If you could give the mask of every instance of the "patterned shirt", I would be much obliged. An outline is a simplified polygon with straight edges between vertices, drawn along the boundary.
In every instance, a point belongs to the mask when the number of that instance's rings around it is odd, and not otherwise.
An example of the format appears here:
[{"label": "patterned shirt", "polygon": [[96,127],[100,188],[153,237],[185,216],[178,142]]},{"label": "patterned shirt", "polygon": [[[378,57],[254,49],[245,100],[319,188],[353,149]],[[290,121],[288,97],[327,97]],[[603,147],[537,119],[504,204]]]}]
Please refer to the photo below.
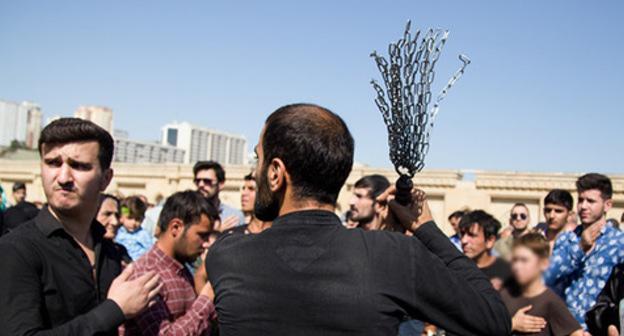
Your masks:
[{"label": "patterned shirt", "polygon": [[583,227],[579,226],[575,231],[562,233],[557,239],[555,243],[549,269],[545,272],[544,276],[546,283],[564,298],[568,307],[579,323],[586,329],[584,318],[586,313],[595,303],[597,297],[605,285],[614,266],[624,261],[624,234],[610,226],[605,226],[596,241],[593,249],[586,255],[581,248],[580,244]]},{"label": "patterned shirt", "polygon": [[183,335],[187,336],[200,335],[209,335],[210,321],[214,316],[215,312],[214,305],[208,297],[203,295],[197,296],[195,292],[193,278],[188,269],[176,260],[168,256],[155,245],[150,251],[134,263],[135,270],[131,278],[136,278],[150,271],[154,271],[160,276],[160,280],[163,285],[155,304],[133,319],[126,322],[125,327],[120,330],[120,335]]},{"label": "patterned shirt", "polygon": [[127,249],[128,253],[133,260],[137,260],[143,255],[151,249],[155,242],[155,238],[147,232],[147,231],[140,227],[136,231],[130,232],[123,226],[121,226],[118,231],[114,241],[122,245]]}]

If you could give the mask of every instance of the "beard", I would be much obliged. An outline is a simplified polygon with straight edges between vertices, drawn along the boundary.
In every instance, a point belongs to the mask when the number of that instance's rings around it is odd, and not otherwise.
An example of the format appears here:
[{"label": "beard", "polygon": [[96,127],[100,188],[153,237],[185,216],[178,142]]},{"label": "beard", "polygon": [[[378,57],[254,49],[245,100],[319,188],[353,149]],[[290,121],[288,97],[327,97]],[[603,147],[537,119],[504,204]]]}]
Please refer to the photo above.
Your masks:
[{"label": "beard", "polygon": [[267,167],[263,167],[262,172],[256,177],[257,183],[257,191],[254,206],[254,213],[256,218],[262,221],[271,222],[279,216],[280,204],[279,199],[276,194],[271,192],[266,175],[267,171]]}]

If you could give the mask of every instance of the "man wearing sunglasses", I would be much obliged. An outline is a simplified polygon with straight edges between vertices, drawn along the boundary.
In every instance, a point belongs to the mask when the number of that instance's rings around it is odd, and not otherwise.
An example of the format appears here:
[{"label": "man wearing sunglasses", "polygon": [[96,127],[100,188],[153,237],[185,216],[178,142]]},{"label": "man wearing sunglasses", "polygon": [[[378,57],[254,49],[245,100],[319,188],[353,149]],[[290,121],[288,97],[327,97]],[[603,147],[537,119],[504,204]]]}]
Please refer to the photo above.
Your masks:
[{"label": "man wearing sunglasses", "polygon": [[509,226],[506,228],[507,234],[501,233],[501,239],[496,243],[495,248],[496,253],[505,260],[510,260],[512,244],[515,238],[522,236],[531,231],[530,220],[530,214],[527,205],[523,203],[515,203],[511,209],[510,213]]},{"label": "man wearing sunglasses", "polygon": [[222,232],[227,231],[235,227],[245,224],[245,219],[243,213],[239,210],[222,203],[219,197],[219,193],[224,187],[226,178],[224,169],[217,161],[198,161],[193,168],[194,178],[194,183],[197,187],[197,191],[201,193],[213,206],[219,210],[221,220],[215,224],[215,230]]}]

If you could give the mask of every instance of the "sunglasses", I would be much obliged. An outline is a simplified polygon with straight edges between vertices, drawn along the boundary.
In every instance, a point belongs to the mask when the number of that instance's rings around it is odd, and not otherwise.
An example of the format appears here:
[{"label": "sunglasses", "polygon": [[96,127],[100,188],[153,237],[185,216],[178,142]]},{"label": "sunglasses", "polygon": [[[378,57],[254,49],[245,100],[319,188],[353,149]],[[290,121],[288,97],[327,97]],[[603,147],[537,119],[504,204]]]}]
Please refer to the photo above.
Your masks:
[{"label": "sunglasses", "polygon": [[200,182],[209,187],[212,187],[215,183],[216,182],[212,179],[208,178],[195,178],[194,180],[194,184],[198,186],[200,185]]},{"label": "sunglasses", "polygon": [[516,220],[520,219],[521,220],[525,220],[527,219],[527,215],[525,214],[512,214],[511,217],[512,220]]}]

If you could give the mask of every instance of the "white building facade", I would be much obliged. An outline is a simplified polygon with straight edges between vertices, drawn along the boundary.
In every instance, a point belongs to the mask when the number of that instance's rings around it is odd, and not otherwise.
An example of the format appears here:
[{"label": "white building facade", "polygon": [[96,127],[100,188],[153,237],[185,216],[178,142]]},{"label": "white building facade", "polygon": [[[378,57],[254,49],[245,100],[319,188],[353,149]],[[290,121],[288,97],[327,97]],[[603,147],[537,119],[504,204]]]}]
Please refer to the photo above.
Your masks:
[{"label": "white building facade", "polygon": [[81,106],[74,112],[74,117],[90,121],[94,123],[103,128],[111,134],[113,134],[113,112],[110,108],[106,107],[96,106]]},{"label": "white building facade", "polygon": [[42,125],[42,115],[41,108],[36,104],[29,102],[25,102],[17,103],[0,100],[0,146],[10,146],[13,140],[26,144],[27,148],[33,148],[37,147]]},{"label": "white building facade", "polygon": [[181,149],[171,146],[167,146],[156,143],[137,141],[121,138],[116,138],[113,162],[134,163],[183,163],[185,151]]},{"label": "white building facade", "polygon": [[179,148],[185,150],[184,163],[192,164],[198,161],[209,160],[213,160],[225,165],[236,165],[247,164],[247,141],[244,136],[232,134],[202,127],[185,122],[180,123],[173,123],[165,125],[162,129],[162,144]]}]

